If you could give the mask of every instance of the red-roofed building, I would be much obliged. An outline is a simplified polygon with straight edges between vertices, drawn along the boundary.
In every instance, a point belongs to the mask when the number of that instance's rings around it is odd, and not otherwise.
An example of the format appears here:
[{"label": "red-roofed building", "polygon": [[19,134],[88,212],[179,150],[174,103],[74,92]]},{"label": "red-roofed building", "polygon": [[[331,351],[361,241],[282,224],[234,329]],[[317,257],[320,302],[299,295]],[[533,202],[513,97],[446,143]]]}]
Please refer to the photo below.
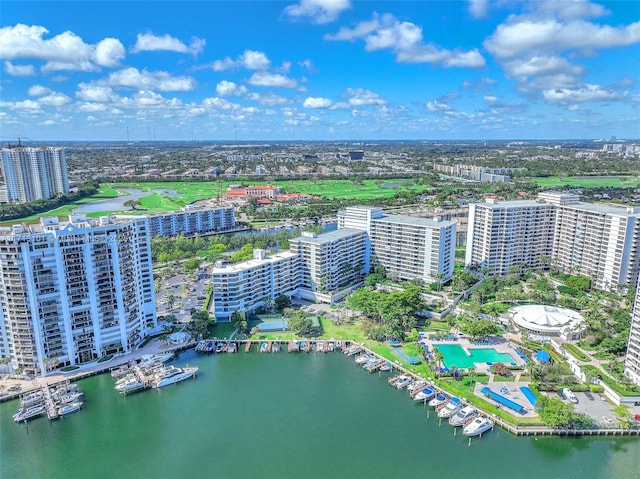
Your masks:
[{"label": "red-roofed building", "polygon": [[251,197],[275,199],[280,192],[280,188],[272,185],[253,185],[255,186],[242,187],[228,188],[226,194],[227,198],[234,199],[241,199],[246,200],[247,197]]}]

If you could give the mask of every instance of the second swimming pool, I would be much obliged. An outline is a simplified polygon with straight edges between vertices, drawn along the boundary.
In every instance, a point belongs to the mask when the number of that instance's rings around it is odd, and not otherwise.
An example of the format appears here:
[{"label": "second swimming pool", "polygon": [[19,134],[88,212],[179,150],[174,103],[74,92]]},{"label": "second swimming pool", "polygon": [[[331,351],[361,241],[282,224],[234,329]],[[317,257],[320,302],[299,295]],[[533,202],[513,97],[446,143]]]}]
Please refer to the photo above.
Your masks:
[{"label": "second swimming pool", "polygon": [[433,347],[438,349],[444,356],[444,363],[447,368],[454,366],[461,369],[465,369],[471,367],[475,367],[475,363],[485,363],[489,362],[494,363],[500,362],[509,365],[516,362],[514,358],[509,353],[500,353],[494,348],[470,348],[471,357],[467,355],[462,347],[458,344],[436,344]]}]

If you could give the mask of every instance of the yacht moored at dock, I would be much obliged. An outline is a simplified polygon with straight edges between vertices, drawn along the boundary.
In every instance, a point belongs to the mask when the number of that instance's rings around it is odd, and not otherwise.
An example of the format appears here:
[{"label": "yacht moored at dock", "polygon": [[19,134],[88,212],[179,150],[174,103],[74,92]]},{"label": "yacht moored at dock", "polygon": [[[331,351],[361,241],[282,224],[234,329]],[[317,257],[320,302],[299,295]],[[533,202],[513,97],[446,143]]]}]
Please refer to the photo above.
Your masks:
[{"label": "yacht moored at dock", "polygon": [[462,426],[469,421],[477,416],[478,412],[474,407],[470,406],[465,406],[449,418],[449,424],[453,426]]},{"label": "yacht moored at dock", "polygon": [[444,418],[448,418],[459,411],[462,407],[460,399],[456,397],[451,397],[450,399],[444,407],[438,411],[438,417]]},{"label": "yacht moored at dock", "polygon": [[139,366],[147,366],[151,365],[155,363],[166,363],[174,357],[174,353],[170,351],[168,352],[162,352],[154,354],[146,354],[141,356],[138,363]]},{"label": "yacht moored at dock", "polygon": [[430,400],[428,404],[429,406],[436,407],[447,402],[449,400],[449,396],[446,395],[446,394],[440,393]]},{"label": "yacht moored at dock", "polygon": [[426,401],[430,400],[435,396],[436,392],[434,388],[430,386],[428,386],[420,391],[415,395],[413,396],[413,400],[416,401]]},{"label": "yacht moored at dock", "polygon": [[83,401],[74,401],[76,402],[72,402],[65,404],[58,408],[57,412],[59,416],[63,416],[74,412],[80,410],[83,405]]},{"label": "yacht moored at dock", "polygon": [[486,417],[476,417],[473,421],[463,428],[463,434],[471,437],[480,435],[485,432],[493,428],[494,423]]},{"label": "yacht moored at dock", "polygon": [[29,420],[39,416],[45,413],[46,409],[44,404],[37,404],[32,406],[20,408],[13,416],[13,420],[16,422],[20,422]]},{"label": "yacht moored at dock", "polygon": [[199,368],[197,367],[191,367],[187,366],[183,368],[179,368],[174,366],[168,366],[165,370],[159,373],[156,377],[156,379],[151,382],[151,386],[156,389],[179,382],[192,377],[195,375]]}]

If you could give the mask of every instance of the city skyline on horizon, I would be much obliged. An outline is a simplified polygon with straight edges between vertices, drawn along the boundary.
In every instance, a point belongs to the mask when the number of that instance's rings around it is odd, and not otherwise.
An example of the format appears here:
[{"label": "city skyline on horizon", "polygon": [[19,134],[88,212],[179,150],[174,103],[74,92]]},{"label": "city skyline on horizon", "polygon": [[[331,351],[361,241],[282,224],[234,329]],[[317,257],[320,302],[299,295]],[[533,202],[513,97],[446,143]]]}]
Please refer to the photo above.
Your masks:
[{"label": "city skyline on horizon", "polygon": [[22,137],[26,144],[41,141],[241,141],[467,141],[631,139],[640,137],[638,125],[640,37],[640,4],[634,2],[542,1],[505,4],[485,0],[422,2],[370,2],[346,0],[292,0],[263,2],[125,2],[5,1],[0,26],[0,120],[4,142]]}]

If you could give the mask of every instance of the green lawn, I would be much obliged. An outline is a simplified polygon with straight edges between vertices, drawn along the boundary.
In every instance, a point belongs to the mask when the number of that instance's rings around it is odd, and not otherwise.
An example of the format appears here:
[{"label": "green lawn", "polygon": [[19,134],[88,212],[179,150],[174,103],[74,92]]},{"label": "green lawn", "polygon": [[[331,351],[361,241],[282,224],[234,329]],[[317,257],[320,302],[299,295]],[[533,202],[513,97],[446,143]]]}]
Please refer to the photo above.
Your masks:
[{"label": "green lawn", "polygon": [[569,187],[582,187],[586,188],[609,187],[638,187],[640,184],[640,177],[634,176],[586,176],[564,177],[550,176],[552,177],[536,177],[530,179],[539,185],[546,188]]}]

